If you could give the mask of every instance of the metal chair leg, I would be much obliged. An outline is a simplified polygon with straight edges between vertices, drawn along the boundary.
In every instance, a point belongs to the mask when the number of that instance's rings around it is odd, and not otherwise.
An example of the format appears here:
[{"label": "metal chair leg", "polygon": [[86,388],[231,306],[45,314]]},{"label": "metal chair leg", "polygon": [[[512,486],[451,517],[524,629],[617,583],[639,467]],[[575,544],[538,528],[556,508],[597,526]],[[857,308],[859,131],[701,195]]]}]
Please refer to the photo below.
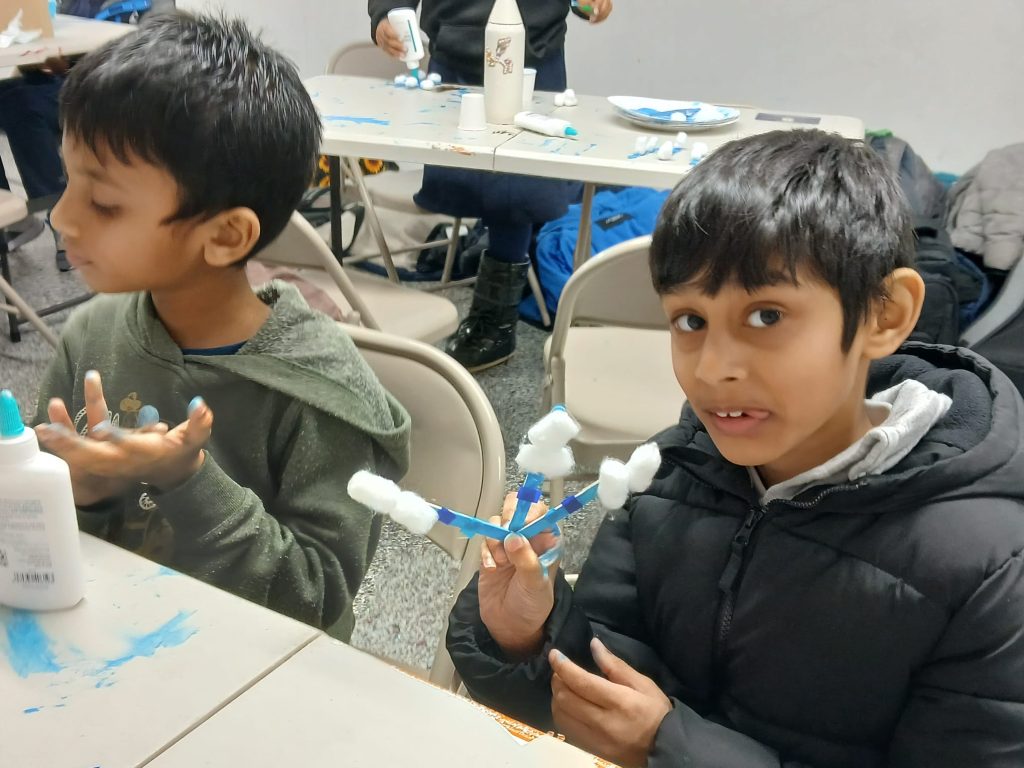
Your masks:
[{"label": "metal chair leg", "polygon": [[[0,230],[0,276],[5,282],[9,284],[11,277],[8,256],[8,245],[5,233]],[[17,316],[14,312],[8,312],[9,332],[9,337],[13,343],[19,343],[21,338]]]}]

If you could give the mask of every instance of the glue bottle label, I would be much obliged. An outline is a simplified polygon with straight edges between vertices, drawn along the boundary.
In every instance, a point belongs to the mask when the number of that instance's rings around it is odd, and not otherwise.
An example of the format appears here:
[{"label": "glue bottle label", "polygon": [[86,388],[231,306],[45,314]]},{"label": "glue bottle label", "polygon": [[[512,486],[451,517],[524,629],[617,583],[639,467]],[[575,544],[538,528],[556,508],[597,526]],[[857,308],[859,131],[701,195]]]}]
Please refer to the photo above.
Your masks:
[{"label": "glue bottle label", "polygon": [[56,582],[51,555],[47,542],[42,503],[36,499],[22,500],[0,498],[0,581],[44,590]]}]

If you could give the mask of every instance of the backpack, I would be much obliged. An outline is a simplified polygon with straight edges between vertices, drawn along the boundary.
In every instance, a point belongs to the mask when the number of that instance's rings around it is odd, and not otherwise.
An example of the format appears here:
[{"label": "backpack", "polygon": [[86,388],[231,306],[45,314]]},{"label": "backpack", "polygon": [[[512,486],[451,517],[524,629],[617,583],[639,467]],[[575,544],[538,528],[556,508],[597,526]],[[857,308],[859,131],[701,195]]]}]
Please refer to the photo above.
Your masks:
[{"label": "backpack", "polygon": [[63,14],[109,21],[135,24],[146,14],[152,11],[159,12],[165,12],[175,9],[175,0],[62,0],[59,11]]},{"label": "backpack", "polygon": [[946,186],[935,176],[921,157],[903,140],[886,131],[869,135],[868,144],[885,162],[898,181],[914,217],[916,266],[925,284],[926,292],[921,315],[909,340],[954,345],[959,343],[961,329],[974,319],[990,293],[987,278],[971,261],[955,251],[943,222],[947,195]]},{"label": "backpack", "polygon": [[[591,214],[591,256],[621,242],[652,232],[659,212],[670,191],[633,187],[603,189],[594,196]],[[573,204],[564,216],[544,224],[537,236],[534,256],[537,273],[549,312],[554,316],[564,286],[573,272],[573,257],[579,228],[581,204]],[[526,321],[540,323],[540,313],[532,293],[520,305],[520,315]]]},{"label": "backpack", "polygon": [[908,340],[939,344],[957,345],[960,335],[960,308],[961,300],[957,281],[963,278],[963,289],[967,294],[972,291],[967,278],[961,276],[959,264],[947,232],[938,220],[917,221],[914,229],[916,245],[916,267],[925,284],[926,291],[920,317]]}]

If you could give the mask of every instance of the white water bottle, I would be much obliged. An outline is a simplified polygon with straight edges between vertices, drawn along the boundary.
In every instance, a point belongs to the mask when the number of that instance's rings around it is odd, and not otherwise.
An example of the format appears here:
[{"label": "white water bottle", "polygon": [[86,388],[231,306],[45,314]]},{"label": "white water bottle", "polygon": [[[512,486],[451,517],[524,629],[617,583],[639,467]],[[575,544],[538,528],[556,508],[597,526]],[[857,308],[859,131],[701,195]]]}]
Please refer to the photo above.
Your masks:
[{"label": "white water bottle", "polygon": [[484,74],[484,93],[486,118],[489,123],[511,124],[516,113],[522,111],[523,70],[525,61],[526,32],[516,0],[495,0],[485,31]]},{"label": "white water bottle", "polygon": [[82,599],[84,592],[84,579],[78,527],[69,468],[63,460],[40,451],[34,430],[24,428],[15,398],[8,390],[0,392],[0,605],[30,610],[51,610],[72,607]]}]

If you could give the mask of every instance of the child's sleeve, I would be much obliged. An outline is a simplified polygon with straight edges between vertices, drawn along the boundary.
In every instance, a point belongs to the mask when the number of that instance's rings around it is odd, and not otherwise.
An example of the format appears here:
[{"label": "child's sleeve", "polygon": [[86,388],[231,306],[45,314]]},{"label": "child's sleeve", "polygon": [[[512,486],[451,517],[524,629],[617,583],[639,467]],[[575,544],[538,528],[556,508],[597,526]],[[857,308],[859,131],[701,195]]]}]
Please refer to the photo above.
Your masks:
[{"label": "child's sleeve", "polygon": [[396,478],[406,468],[397,466],[369,436],[310,407],[295,404],[291,428],[286,429],[286,445],[278,470],[278,492],[266,505],[254,491],[235,482],[208,452],[201,468],[189,481],[156,497],[162,513],[175,529],[175,554],[171,566],[248,599],[312,625],[325,629],[344,619],[335,631],[346,640],[352,629],[351,605],[379,539],[380,520],[348,496],[346,488],[349,476],[362,467]]},{"label": "child's sleeve", "polygon": [[[635,557],[631,533],[632,515],[628,510],[609,515],[601,526],[574,592],[560,576],[556,584],[555,605],[547,625],[544,650],[537,657],[521,663],[506,660],[480,619],[475,579],[460,596],[449,620],[448,650],[470,694],[483,703],[543,730],[553,729],[551,710],[551,669],[546,656],[554,646],[590,672],[599,673],[590,653],[590,641],[596,634],[611,651],[656,683],[671,699],[671,692],[679,690],[679,683],[653,647],[646,628],[637,587]],[[773,750],[740,733],[706,719],[674,697],[672,710],[661,723],[647,765],[651,768],[685,765],[697,768],[812,768],[781,760]]]},{"label": "child's sleeve", "polygon": [[613,652],[626,658],[643,673],[653,678],[663,689],[672,685],[670,672],[660,661],[648,641],[637,594],[634,552],[630,532],[631,514],[626,510],[606,518],[595,540],[575,592],[559,573],[555,585],[555,604],[545,628],[545,646],[539,655],[525,662],[511,662],[506,659],[480,619],[476,577],[459,597],[450,617],[447,644],[450,655],[466,686],[475,699],[544,730],[551,729],[551,669],[546,656],[552,648],[557,648],[580,665],[593,672],[597,671],[589,647],[595,632]]},{"label": "child's sleeve", "polygon": [[985,768],[1010,768],[1024,765],[1024,553],[1020,552],[993,571],[953,617],[926,665],[916,675],[904,709],[890,745],[888,765],[897,768],[951,768],[962,766]]}]

